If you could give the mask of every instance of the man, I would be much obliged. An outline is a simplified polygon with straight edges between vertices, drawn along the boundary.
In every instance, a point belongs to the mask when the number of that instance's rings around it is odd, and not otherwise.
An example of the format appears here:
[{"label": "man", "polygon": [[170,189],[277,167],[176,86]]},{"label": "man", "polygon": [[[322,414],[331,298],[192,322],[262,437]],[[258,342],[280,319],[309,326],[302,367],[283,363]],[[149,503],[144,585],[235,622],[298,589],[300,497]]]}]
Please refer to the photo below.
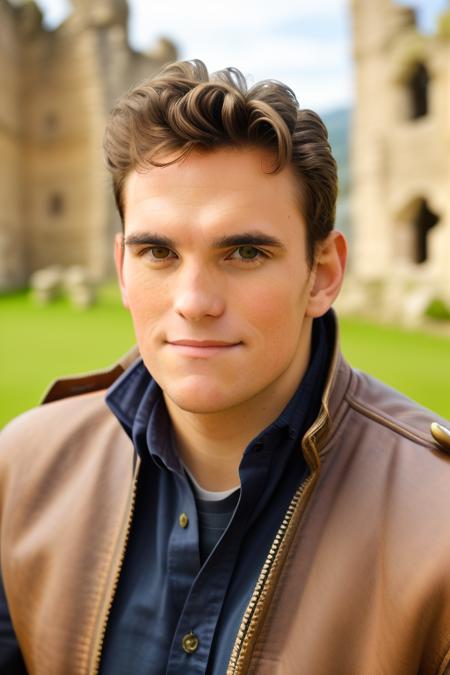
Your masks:
[{"label": "man", "polygon": [[49,392],[46,405],[20,418],[5,431],[0,454],[3,603],[1,641],[2,673],[139,675],[143,674],[246,673],[296,675],[442,675],[450,672],[450,444],[443,421],[366,375],[353,371],[338,352],[336,319],[330,308],[341,287],[346,256],[345,239],[333,227],[337,173],[323,124],[315,113],[300,109],[292,92],[281,83],[263,82],[248,90],[241,74],[233,68],[210,77],[200,61],[171,65],[153,80],[131,90],[113,110],[104,145],[124,232],[116,240],[115,254],[123,301],[132,314],[139,352],[107,372],[58,382]]}]

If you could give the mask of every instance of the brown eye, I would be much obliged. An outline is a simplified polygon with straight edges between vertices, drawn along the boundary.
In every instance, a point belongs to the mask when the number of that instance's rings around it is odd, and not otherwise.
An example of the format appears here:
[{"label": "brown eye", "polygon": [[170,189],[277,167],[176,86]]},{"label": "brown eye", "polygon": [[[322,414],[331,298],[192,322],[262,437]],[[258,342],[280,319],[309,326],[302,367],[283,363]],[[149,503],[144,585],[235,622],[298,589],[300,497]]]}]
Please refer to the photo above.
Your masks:
[{"label": "brown eye", "polygon": [[252,259],[256,258],[259,254],[259,251],[253,246],[245,245],[247,246],[242,246],[237,249],[241,258],[246,259]]},{"label": "brown eye", "polygon": [[232,252],[228,257],[229,260],[251,263],[252,262],[259,262],[270,257],[270,255],[264,251],[253,245],[246,244],[238,247],[232,251]]},{"label": "brown eye", "polygon": [[256,247],[248,245],[244,245],[236,249],[236,252],[241,259],[250,260],[260,257],[261,253]]},{"label": "brown eye", "polygon": [[153,247],[150,249],[153,257],[159,259],[164,259],[168,257],[170,252],[168,248],[162,247]]}]

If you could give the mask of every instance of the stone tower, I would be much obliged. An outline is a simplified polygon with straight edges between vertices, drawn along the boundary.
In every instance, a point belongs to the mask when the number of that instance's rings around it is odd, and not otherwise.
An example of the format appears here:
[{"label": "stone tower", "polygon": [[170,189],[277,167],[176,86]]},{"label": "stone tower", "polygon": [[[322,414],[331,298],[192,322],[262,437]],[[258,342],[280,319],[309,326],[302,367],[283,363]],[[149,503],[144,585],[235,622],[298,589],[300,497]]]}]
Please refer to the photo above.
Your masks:
[{"label": "stone tower", "polygon": [[401,276],[407,289],[420,284],[429,286],[432,294],[450,302],[450,9],[441,17],[436,34],[430,36],[422,34],[417,28],[413,9],[398,6],[391,0],[352,0],[356,94],[352,141],[353,193],[353,273],[362,281],[385,280]]},{"label": "stone tower", "polygon": [[0,195],[0,291],[25,285],[32,271],[55,263],[64,265],[83,264],[100,280],[110,271],[112,242],[118,223],[111,197],[108,177],[104,168],[101,144],[107,114],[113,101],[132,84],[149,76],[164,64],[176,58],[176,50],[169,41],[163,40],[154,51],[147,54],[136,53],[129,47],[127,35],[128,6],[125,0],[73,0],[73,13],[56,31],[43,29],[41,12],[32,0],[14,6],[6,0],[0,0]]}]

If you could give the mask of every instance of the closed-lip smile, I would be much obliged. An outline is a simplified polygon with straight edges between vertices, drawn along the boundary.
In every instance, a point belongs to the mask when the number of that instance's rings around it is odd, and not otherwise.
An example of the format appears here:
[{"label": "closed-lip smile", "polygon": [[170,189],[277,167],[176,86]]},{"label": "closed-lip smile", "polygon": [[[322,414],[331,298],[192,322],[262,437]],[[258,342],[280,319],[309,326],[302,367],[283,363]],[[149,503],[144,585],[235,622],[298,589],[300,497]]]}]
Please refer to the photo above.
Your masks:
[{"label": "closed-lip smile", "polygon": [[166,344],[177,352],[180,356],[197,359],[205,359],[227,353],[243,343],[237,342],[231,342],[220,340],[204,340],[182,339],[176,340],[168,340]]},{"label": "closed-lip smile", "polygon": [[240,343],[222,341],[216,340],[197,340],[184,339],[180,340],[169,340],[168,343],[172,345],[180,346],[184,346],[198,348],[211,348],[230,347],[235,346]]}]

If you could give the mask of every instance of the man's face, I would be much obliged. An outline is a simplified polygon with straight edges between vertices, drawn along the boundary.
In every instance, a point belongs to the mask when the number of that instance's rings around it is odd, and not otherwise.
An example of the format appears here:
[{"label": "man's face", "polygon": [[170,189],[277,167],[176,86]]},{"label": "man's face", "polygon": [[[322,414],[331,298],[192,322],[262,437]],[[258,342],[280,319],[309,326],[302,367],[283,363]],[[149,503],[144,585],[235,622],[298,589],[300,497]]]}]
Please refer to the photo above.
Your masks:
[{"label": "man's face", "polygon": [[307,366],[312,319],[308,315],[314,272],[307,264],[304,220],[298,206],[293,175],[288,167],[278,174],[270,174],[271,156],[261,150],[225,148],[208,152],[194,152],[181,162],[129,174],[125,186],[125,231],[124,248],[117,242],[116,257],[125,305],[130,309],[141,354],[146,366],[161,388],[170,404],[194,413],[209,413],[237,409],[244,414],[247,404],[268,405],[277,399],[284,405],[295,390]]}]

